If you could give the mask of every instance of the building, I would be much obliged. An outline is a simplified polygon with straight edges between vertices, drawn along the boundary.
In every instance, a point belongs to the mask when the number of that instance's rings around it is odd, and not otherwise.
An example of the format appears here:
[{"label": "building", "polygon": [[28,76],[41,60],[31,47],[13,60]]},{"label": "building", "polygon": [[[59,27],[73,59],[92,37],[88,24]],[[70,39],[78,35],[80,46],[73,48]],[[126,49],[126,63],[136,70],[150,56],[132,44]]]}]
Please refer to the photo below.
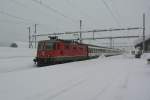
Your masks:
[{"label": "building", "polygon": [[[150,52],[150,36],[146,36],[145,43],[145,52]],[[143,51],[143,39],[141,38],[142,39],[138,39],[135,44],[135,48],[140,47]]]}]

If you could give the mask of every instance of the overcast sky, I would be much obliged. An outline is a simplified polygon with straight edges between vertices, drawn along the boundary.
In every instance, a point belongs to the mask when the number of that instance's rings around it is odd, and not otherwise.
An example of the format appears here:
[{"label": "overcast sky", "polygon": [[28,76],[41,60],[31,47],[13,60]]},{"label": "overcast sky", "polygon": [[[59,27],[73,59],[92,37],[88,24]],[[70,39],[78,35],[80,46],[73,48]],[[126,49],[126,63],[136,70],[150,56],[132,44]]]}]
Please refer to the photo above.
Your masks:
[{"label": "overcast sky", "polygon": [[[34,24],[38,24],[37,26],[37,30],[38,34],[45,34],[55,32],[75,31],[79,30],[79,20],[83,20],[83,25],[82,30],[99,29],[116,28],[142,26],[142,13],[146,12],[146,35],[150,34],[150,0],[0,0],[0,42],[4,42],[9,41],[9,42],[16,41],[28,41],[28,32],[27,27],[31,26],[31,31],[33,35],[34,28]],[[126,35],[124,34],[133,35],[137,34],[140,35],[142,31],[126,31],[124,32],[107,32],[108,37],[109,36]],[[100,33],[104,35],[99,35],[99,37],[105,35],[106,35],[106,33]],[[37,2],[38,1],[42,2],[41,3],[41,4]]]}]

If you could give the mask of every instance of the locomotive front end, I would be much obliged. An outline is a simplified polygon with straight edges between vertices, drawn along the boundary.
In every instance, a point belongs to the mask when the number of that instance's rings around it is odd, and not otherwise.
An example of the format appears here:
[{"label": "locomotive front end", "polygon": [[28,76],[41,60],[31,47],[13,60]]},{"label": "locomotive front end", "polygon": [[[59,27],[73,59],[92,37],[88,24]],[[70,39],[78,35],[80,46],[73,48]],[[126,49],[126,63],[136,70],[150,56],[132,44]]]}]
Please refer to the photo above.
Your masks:
[{"label": "locomotive front end", "polygon": [[34,60],[35,63],[37,63],[37,66],[41,66],[50,65],[52,62],[52,57],[54,53],[54,42],[49,40],[44,40],[46,41],[40,41],[38,42],[37,55],[35,59]]}]

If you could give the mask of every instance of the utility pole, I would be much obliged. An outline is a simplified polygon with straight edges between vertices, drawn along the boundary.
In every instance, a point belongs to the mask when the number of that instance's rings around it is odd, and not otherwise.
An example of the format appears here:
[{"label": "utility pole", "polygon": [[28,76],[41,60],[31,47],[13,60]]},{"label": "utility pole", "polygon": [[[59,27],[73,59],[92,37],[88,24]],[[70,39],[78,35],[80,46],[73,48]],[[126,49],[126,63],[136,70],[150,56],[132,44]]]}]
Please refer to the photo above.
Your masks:
[{"label": "utility pole", "polygon": [[82,27],[82,20],[80,20],[80,43],[82,43],[82,31],[81,33]]},{"label": "utility pole", "polygon": [[93,31],[93,41],[95,38],[94,32]]},{"label": "utility pole", "polygon": [[31,27],[28,27],[29,35],[29,48],[31,48]]},{"label": "utility pole", "polygon": [[110,48],[112,48],[113,40],[111,36],[110,39]]},{"label": "utility pole", "polygon": [[145,13],[143,13],[143,54],[145,51]]},{"label": "utility pole", "polygon": [[34,31],[35,35],[35,47],[36,49],[36,44],[37,40],[36,36],[37,32],[37,24],[35,24],[35,33]]}]

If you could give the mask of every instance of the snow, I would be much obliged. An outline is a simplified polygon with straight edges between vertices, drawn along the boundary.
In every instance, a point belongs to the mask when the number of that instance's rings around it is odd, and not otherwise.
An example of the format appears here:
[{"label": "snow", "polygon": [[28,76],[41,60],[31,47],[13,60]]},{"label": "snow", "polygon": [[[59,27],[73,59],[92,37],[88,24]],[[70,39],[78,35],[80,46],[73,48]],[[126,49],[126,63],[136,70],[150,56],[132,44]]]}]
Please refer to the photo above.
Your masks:
[{"label": "snow", "polygon": [[135,59],[133,55],[128,55],[126,54],[118,56],[110,57],[104,58],[106,57],[101,57],[97,59],[75,62],[44,67],[37,68],[32,61],[36,53],[34,49],[12,48],[0,48],[0,100],[150,100],[150,85],[149,87],[150,81],[150,65],[146,64],[146,59],[150,57],[150,54],[144,54],[141,59]]},{"label": "snow", "polygon": [[20,48],[3,47],[2,47],[0,47],[0,74],[2,71],[2,73],[7,72],[23,69],[27,69],[31,67],[33,67],[33,63],[32,61],[36,54],[34,49]]}]

